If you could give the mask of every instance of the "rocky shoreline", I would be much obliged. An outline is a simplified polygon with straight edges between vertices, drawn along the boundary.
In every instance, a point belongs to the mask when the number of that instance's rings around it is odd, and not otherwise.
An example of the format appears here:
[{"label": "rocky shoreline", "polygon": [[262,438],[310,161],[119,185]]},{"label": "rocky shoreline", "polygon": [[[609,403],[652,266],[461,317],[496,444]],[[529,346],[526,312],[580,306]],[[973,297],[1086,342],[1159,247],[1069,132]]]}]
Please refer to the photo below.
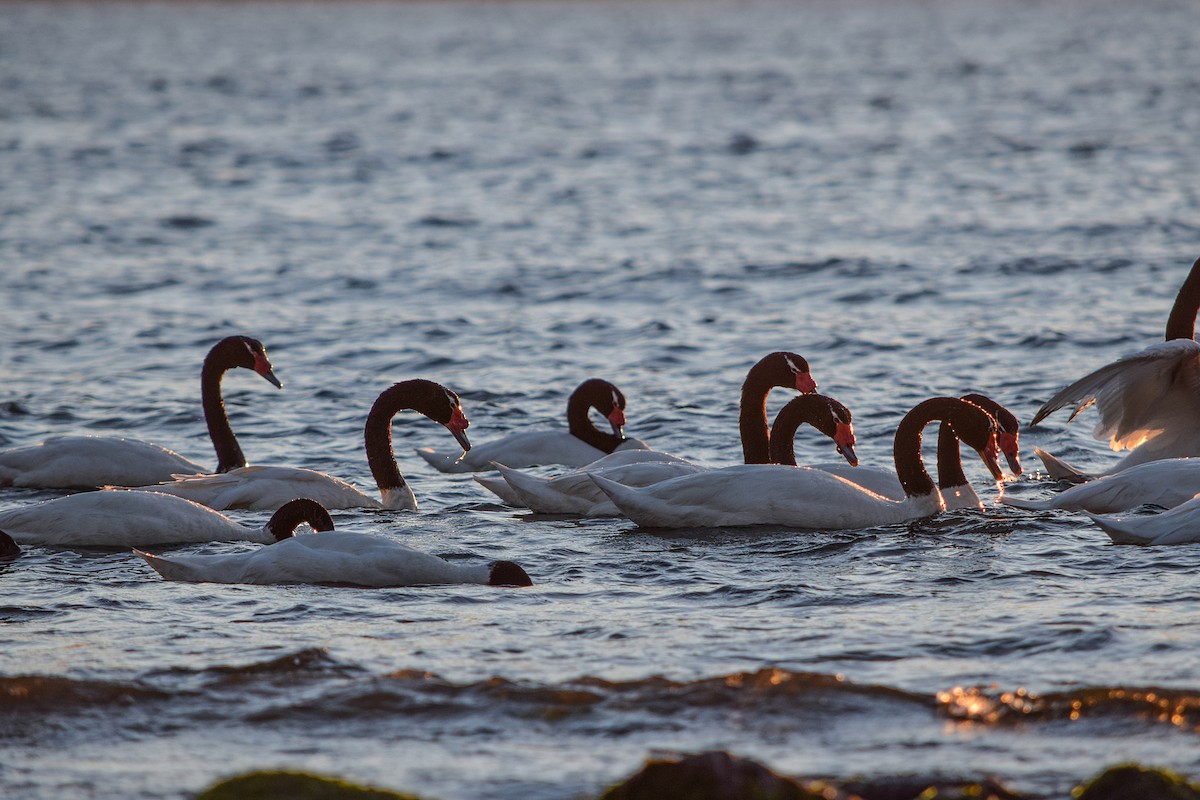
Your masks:
[{"label": "rocky shoreline", "polygon": [[[721,752],[709,752],[671,760],[650,760],[639,772],[601,794],[597,800],[1040,800],[1042,796],[1016,793],[991,778],[979,781],[937,777],[833,781],[811,781],[780,775],[760,763]],[[417,796],[383,789],[364,787],[333,778],[304,773],[267,771],[250,773],[225,780],[200,793],[195,800],[423,800]],[[1200,785],[1168,771],[1131,764],[1111,767],[1094,778],[1080,783],[1070,794],[1076,800],[1200,800]]]}]

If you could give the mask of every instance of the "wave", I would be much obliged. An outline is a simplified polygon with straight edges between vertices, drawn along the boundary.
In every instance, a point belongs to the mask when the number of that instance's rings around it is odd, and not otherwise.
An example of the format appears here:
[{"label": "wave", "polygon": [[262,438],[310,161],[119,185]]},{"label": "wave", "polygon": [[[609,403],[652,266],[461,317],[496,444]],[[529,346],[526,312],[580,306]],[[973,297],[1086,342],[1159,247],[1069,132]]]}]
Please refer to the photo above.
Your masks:
[{"label": "wave", "polygon": [[940,711],[953,719],[992,725],[1009,725],[1036,722],[1080,721],[1086,719],[1130,719],[1168,724],[1186,731],[1200,733],[1200,694],[1193,690],[1123,687],[1091,687],[1038,695],[1023,688],[1011,691],[980,687],[956,687],[948,691],[938,692],[937,699]]}]

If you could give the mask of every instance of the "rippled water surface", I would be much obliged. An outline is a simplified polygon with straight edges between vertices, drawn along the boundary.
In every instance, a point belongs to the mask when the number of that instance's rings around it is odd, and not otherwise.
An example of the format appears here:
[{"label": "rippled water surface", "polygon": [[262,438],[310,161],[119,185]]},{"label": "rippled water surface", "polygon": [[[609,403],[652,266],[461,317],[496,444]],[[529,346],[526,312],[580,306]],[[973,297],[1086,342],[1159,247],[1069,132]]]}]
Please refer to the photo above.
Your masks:
[{"label": "rippled water surface", "polygon": [[[476,443],[529,426],[559,424],[569,389],[592,374],[614,380],[629,398],[627,432],[663,449],[719,466],[737,461],[737,394],[747,367],[772,349],[804,353],[822,390],[853,408],[863,463],[888,465],[895,422],[921,398],[983,390],[1026,419],[1055,388],[1119,354],[1159,340],[1176,289],[1200,249],[1200,52],[1193,45],[1200,9],[1192,3],[815,2],[796,3],[0,4],[0,365],[0,444],[18,445],[65,433],[127,434],[161,443],[205,464],[212,460],[196,391],[200,361],[212,341],[236,332],[265,341],[285,391],[238,371],[224,382],[234,424],[250,461],[316,467],[370,487],[360,434],[367,408],[387,384],[415,376],[440,381],[462,394]],[[725,748],[801,776],[996,773],[1024,792],[1057,797],[1100,767],[1131,758],[1200,775],[1197,548],[1117,548],[1078,514],[996,508],[863,531],[640,531],[626,521],[538,518],[501,505],[467,476],[434,473],[409,448],[453,445],[442,428],[404,416],[394,426],[401,465],[422,502],[420,512],[338,512],[338,528],[387,535],[452,558],[519,560],[537,583],[527,591],[469,587],[394,589],[165,583],[127,551],[30,548],[0,576],[0,787],[19,798],[178,797],[241,768],[306,767],[446,798],[566,798],[592,794],[657,753]],[[1030,468],[1036,444],[1090,468],[1111,462],[1086,413],[1069,427],[1062,413],[1022,437]],[[797,441],[801,461],[835,456],[810,430]],[[6,489],[0,507],[45,500],[53,492]],[[1031,470],[1012,491],[1044,495],[1052,485]],[[967,472],[990,502],[995,496],[975,462]]]}]

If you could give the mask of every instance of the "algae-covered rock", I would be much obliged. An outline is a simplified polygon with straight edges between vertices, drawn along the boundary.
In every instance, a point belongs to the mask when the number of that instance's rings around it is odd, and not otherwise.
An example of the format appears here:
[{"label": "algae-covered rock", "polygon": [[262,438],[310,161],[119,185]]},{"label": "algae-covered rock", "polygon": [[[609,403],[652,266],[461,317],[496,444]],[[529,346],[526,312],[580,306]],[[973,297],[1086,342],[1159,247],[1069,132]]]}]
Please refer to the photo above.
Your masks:
[{"label": "algae-covered rock", "polygon": [[841,789],[862,800],[1021,800],[1022,796],[1011,791],[993,779],[986,779],[979,781],[969,781],[932,777],[900,777],[862,782],[858,781],[839,783]]},{"label": "algae-covered rock", "polygon": [[197,800],[418,800],[415,796],[359,786],[336,779],[296,772],[254,772],[220,782],[197,796]]},{"label": "algae-covered rock", "polygon": [[1087,784],[1077,788],[1071,794],[1079,800],[1164,800],[1200,800],[1200,788],[1180,776],[1165,770],[1148,769],[1135,765],[1111,767]]},{"label": "algae-covered rock", "polygon": [[642,770],[624,782],[608,790],[602,800],[833,800],[840,795],[836,791],[814,786],[814,791],[755,762],[735,757],[725,752],[711,752],[690,756],[678,761],[661,760],[648,762]]}]

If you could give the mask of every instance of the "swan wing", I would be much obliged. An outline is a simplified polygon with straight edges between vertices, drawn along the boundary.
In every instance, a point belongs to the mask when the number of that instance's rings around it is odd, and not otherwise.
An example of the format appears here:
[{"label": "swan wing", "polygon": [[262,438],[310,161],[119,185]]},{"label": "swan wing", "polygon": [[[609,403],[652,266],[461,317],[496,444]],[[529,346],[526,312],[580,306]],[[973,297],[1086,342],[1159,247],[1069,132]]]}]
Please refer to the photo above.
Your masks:
[{"label": "swan wing", "polygon": [[1152,461],[1067,489],[1045,501],[1018,501],[1002,498],[1003,502],[1018,507],[1036,509],[1060,509],[1086,511],[1098,514],[1111,514],[1144,505],[1154,505],[1169,509],[1186,502],[1200,492],[1200,458],[1177,458]]},{"label": "swan wing", "polygon": [[600,476],[592,476],[592,480],[609,496],[624,515],[643,527],[716,527],[767,524],[801,528],[835,530],[867,527],[903,521],[934,513],[942,507],[939,495],[896,502],[872,493],[855,484],[820,470],[776,465],[740,465],[676,478],[641,489],[628,487]]},{"label": "swan wing", "polygon": [[514,468],[556,464],[577,467],[589,464],[605,455],[603,451],[589,445],[566,431],[538,431],[518,433],[490,442],[474,446],[467,453],[439,452],[429,448],[417,448],[416,452],[438,471],[455,473],[494,470],[494,462]]},{"label": "swan wing", "polygon": [[310,469],[262,465],[245,467],[218,474],[176,476],[175,481],[142,488],[182,497],[215,509],[240,509],[272,511],[292,499],[303,498],[313,499],[328,509],[365,508],[381,508],[382,504],[345,481],[330,475]]},{"label": "swan wing", "polygon": [[904,491],[894,471],[873,467],[852,467],[844,461],[840,463],[826,463],[811,465],[811,467],[840,477],[883,497],[898,501],[903,499],[905,495]]},{"label": "swan wing", "polygon": [[1089,374],[1060,390],[1040,408],[1030,424],[1036,424],[1060,407],[1073,406],[1072,419],[1091,404],[1096,404],[1100,419],[1092,434],[1098,439],[1108,439],[1113,450],[1132,449],[1164,433],[1172,435],[1187,434],[1191,440],[1200,443],[1200,344],[1192,340],[1173,340],[1156,344],[1136,354],[1126,356]]}]

